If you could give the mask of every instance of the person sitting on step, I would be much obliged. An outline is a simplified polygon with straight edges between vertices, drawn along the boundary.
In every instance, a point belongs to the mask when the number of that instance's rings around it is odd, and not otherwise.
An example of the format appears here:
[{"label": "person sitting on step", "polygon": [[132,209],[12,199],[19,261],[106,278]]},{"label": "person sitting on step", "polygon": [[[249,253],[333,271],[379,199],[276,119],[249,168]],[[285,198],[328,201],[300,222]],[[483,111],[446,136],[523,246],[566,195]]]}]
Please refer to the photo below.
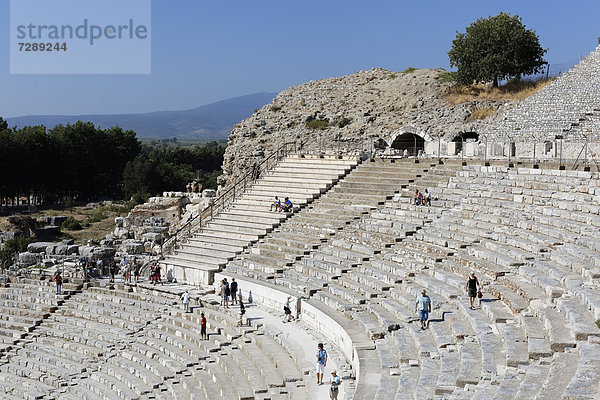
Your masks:
[{"label": "person sitting on step", "polygon": [[280,211],[282,206],[281,201],[278,197],[279,196],[275,196],[275,199],[273,203],[271,204],[270,211],[277,211],[275,212]]},{"label": "person sitting on step", "polygon": [[421,205],[422,198],[422,194],[420,193],[418,189],[415,190],[414,201],[414,205]]},{"label": "person sitting on step", "polygon": [[425,205],[430,206],[431,206],[431,193],[427,191],[429,190],[427,189],[425,189],[425,193],[423,195],[423,201]]},{"label": "person sitting on step", "polygon": [[290,212],[293,211],[293,204],[289,198],[285,196],[285,200],[283,206],[281,207],[282,211],[286,212]]}]

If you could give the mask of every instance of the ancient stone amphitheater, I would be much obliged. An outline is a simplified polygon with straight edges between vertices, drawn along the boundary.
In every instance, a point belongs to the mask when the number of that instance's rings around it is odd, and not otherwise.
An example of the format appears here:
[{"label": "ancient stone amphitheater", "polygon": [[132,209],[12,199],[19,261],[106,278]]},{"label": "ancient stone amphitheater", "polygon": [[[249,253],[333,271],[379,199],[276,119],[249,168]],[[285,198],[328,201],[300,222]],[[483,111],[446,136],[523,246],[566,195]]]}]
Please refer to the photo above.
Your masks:
[{"label": "ancient stone amphitheater", "polygon": [[[201,222],[183,231],[161,265],[178,283],[155,287],[145,284],[68,283],[62,296],[55,296],[53,284],[15,277],[0,290],[3,308],[0,329],[0,391],[2,398],[111,399],[328,399],[326,388],[315,385],[314,356],[316,343],[321,340],[330,352],[331,363],[344,378],[340,399],[600,399],[600,293],[600,179],[594,165],[569,165],[562,169],[557,159],[540,160],[537,165],[513,157],[510,168],[506,159],[438,157],[380,158],[367,153],[321,154],[299,150],[278,159],[255,180],[237,189],[237,194]],[[586,61],[523,105],[527,111],[512,110],[500,123],[512,126],[521,119],[535,118],[555,94],[585,87],[586,94],[561,111],[553,128],[549,117],[541,126],[564,131],[593,123],[600,110],[596,74],[577,81],[578,87],[565,85],[575,75],[584,77],[599,60],[595,52]],[[221,308],[214,290],[223,277],[236,278],[248,307],[248,325],[237,327],[237,307]],[[429,329],[421,330],[414,309],[415,296],[425,287],[434,303]],[[475,309],[470,309],[464,288],[469,271],[474,271],[483,285],[483,298]],[[274,195],[290,197],[296,205],[293,213],[273,213],[268,209]],[[186,314],[182,312],[178,298],[187,287],[202,304]],[[411,204],[412,192],[426,188],[434,195],[431,207]],[[289,295],[299,319],[289,324],[281,324],[281,309]],[[199,312],[208,316],[209,340],[200,340]]]}]

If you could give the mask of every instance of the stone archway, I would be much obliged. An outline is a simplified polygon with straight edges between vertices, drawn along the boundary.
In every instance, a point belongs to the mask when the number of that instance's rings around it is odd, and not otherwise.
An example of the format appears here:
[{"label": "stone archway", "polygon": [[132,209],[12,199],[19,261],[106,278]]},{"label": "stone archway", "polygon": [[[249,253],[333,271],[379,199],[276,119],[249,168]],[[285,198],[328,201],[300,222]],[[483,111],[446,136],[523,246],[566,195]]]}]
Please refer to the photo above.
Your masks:
[{"label": "stone archway", "polygon": [[417,130],[411,127],[406,127],[400,129],[393,133],[388,143],[391,148],[396,150],[403,154],[405,149],[409,156],[416,156],[425,151],[425,144],[433,139],[429,135],[418,133]]}]

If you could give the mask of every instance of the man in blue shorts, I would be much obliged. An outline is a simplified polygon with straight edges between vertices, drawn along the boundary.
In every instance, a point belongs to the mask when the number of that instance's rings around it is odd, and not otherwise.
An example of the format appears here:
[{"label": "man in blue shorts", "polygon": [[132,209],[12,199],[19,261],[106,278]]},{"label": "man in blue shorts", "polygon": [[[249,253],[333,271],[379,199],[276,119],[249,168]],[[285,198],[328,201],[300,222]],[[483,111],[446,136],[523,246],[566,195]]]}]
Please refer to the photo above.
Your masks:
[{"label": "man in blue shorts", "polygon": [[431,311],[431,301],[430,297],[426,294],[426,290],[422,288],[421,295],[417,297],[415,304],[415,312],[418,312],[422,330],[428,327],[428,316]]}]

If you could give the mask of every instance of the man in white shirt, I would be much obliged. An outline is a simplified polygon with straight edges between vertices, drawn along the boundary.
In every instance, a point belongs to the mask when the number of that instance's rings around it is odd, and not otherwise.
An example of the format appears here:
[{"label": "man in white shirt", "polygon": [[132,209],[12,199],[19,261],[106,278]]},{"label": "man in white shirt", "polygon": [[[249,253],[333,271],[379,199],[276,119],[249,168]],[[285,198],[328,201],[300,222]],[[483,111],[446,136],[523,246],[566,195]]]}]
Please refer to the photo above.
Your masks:
[{"label": "man in white shirt", "polygon": [[184,311],[184,312],[188,313],[189,311],[190,295],[188,291],[187,290],[182,294],[181,298],[183,303]]}]

